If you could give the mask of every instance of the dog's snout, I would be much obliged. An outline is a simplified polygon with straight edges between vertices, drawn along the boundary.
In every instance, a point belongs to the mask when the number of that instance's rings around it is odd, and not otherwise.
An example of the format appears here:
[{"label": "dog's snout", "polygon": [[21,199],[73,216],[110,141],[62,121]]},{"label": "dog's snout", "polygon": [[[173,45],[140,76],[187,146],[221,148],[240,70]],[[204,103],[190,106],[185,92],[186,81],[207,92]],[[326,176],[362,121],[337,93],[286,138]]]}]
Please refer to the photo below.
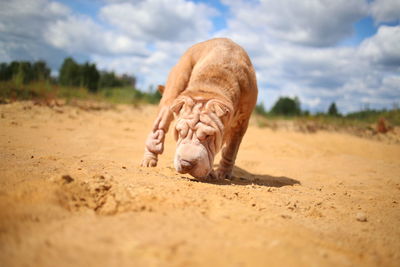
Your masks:
[{"label": "dog's snout", "polygon": [[195,165],[195,161],[184,160],[180,160],[180,163],[183,170],[187,172],[188,171],[192,169]]}]

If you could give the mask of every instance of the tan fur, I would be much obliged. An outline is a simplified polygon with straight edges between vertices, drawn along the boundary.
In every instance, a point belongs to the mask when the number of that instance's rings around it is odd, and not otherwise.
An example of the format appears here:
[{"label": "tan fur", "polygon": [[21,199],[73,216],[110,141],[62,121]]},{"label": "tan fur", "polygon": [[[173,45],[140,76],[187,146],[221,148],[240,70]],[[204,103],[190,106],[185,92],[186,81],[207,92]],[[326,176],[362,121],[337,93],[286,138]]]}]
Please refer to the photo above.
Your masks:
[{"label": "tan fur", "polygon": [[[229,178],[231,174],[241,140],[246,131],[251,113],[256,103],[257,97],[257,88],[255,72],[247,53],[239,46],[229,39],[223,38],[217,38],[197,44],[188,49],[170,73],[165,87],[159,107],[159,114],[147,139],[142,166],[157,166],[157,155],[162,153],[165,135],[175,114],[177,121],[174,131],[177,138],[177,150],[174,164],[177,171],[183,173],[187,172],[198,178],[212,177],[217,178]],[[217,172],[212,171],[213,158],[225,143],[221,159]]]}]

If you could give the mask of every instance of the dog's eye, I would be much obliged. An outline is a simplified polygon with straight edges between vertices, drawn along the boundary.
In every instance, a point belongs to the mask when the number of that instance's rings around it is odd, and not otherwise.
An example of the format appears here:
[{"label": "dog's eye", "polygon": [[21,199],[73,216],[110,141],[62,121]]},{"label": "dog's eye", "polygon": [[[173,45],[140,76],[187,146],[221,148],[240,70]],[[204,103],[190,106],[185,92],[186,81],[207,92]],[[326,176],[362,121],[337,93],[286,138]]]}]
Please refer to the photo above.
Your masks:
[{"label": "dog's eye", "polygon": [[212,136],[211,134],[204,131],[197,131],[197,134],[196,132],[198,139],[202,141],[207,139],[211,137]]}]

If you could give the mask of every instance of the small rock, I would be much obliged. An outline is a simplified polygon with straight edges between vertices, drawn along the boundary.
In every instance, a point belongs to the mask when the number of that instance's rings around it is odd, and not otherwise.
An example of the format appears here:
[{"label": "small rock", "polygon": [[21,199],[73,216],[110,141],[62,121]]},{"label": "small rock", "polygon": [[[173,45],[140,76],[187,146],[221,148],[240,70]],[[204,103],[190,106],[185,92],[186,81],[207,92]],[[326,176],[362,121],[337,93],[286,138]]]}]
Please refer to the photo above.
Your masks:
[{"label": "small rock", "polygon": [[70,183],[74,181],[74,179],[69,175],[63,175],[62,178],[65,182],[66,183]]},{"label": "small rock", "polygon": [[281,217],[285,219],[291,219],[291,216],[286,214],[281,214]]},{"label": "small rock", "polygon": [[358,221],[363,222],[367,222],[367,218],[365,213],[361,212],[358,212],[356,215],[357,222]]}]

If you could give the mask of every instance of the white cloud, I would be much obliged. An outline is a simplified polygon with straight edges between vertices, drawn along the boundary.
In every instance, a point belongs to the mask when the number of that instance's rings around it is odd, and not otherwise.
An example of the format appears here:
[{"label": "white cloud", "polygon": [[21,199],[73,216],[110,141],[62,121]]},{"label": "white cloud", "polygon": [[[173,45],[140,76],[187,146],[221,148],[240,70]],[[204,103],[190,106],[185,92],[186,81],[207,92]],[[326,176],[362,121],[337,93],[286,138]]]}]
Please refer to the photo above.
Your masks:
[{"label": "white cloud", "polygon": [[180,42],[176,43],[164,41],[154,42],[153,50],[147,57],[124,56],[120,57],[98,56],[93,57],[93,60],[97,63],[100,68],[117,70],[118,73],[128,73],[136,75],[138,78],[138,87],[145,90],[152,85],[165,84],[168,75],[170,70],[177,62],[180,57],[184,52],[188,48],[192,45],[192,42]]},{"label": "white cloud", "polygon": [[134,3],[119,3],[106,5],[101,9],[100,14],[103,19],[134,38],[140,38],[148,41],[163,40],[171,41],[175,42],[192,40],[202,38],[206,38],[212,29],[212,23],[208,17],[218,14],[215,10],[203,4],[180,0],[149,0],[147,1],[134,1]]},{"label": "white cloud", "polygon": [[90,18],[81,16],[71,16],[54,24],[46,35],[46,39],[55,46],[63,49],[72,53],[83,53],[90,54],[92,60],[96,62],[99,68],[113,70],[120,74],[124,73],[135,74],[138,78],[138,84],[140,88],[146,89],[151,85],[164,84],[170,69],[189,46],[209,38],[209,33],[212,29],[212,23],[210,17],[216,15],[218,11],[203,4],[180,0],[167,1],[163,0],[149,0],[147,1],[109,1],[100,9],[99,16],[101,20],[99,24]]},{"label": "white cloud", "polygon": [[[388,85],[387,77],[399,77],[400,62],[398,58],[400,38],[398,27],[391,27],[381,26],[376,34],[358,46],[315,46],[321,44],[333,44],[345,36],[343,27],[351,30],[355,18],[365,12],[365,3],[358,1],[349,1],[350,5],[359,6],[358,11],[345,11],[346,4],[342,4],[339,9],[335,9],[335,2],[328,13],[345,13],[325,18],[327,10],[322,12],[323,16],[311,14],[302,18],[292,18],[296,14],[319,11],[322,3],[328,4],[331,2],[315,1],[296,2],[288,1],[273,3],[280,8],[273,7],[269,12],[279,14],[282,18],[267,15],[268,19],[258,17],[265,11],[266,4],[273,6],[269,1],[262,2],[258,8],[243,1],[226,1],[226,5],[231,3],[232,15],[229,19],[227,28],[217,33],[216,36],[228,36],[241,45],[248,51],[257,71],[258,82],[261,93],[259,99],[268,109],[281,96],[298,96],[302,102],[303,107],[313,110],[326,111],[330,103],[335,101],[342,112],[358,110],[362,103],[370,103],[371,107],[381,108],[390,104],[400,98],[392,98],[399,95],[400,88]],[[303,27],[313,34],[309,35],[308,43],[285,37],[286,32],[295,36],[302,36],[295,31],[302,31]],[[339,28],[336,23],[321,30],[324,25],[334,19],[346,17],[347,13],[351,19],[344,21]],[[288,28],[282,29],[282,33],[275,32],[275,25],[285,21],[289,19]],[[334,38],[325,43],[324,35],[330,35]],[[307,4],[310,11],[304,9]],[[312,21],[316,26],[308,25]],[[271,24],[274,30],[268,29]],[[252,6],[253,12],[248,11]],[[310,8],[314,4],[318,7]]]},{"label": "white cloud", "polygon": [[62,4],[57,2],[50,2],[47,0],[34,0],[36,1],[28,0],[15,0],[11,1],[2,1],[1,5],[0,14],[3,16],[19,16],[21,15],[26,16],[33,15],[38,17],[42,17],[46,18],[54,16],[64,16],[69,14],[70,12],[69,8]]},{"label": "white cloud", "polygon": [[90,18],[86,16],[79,16],[71,15],[65,19],[59,20],[49,26],[44,35],[47,42],[56,47],[72,53],[79,53],[107,55],[122,55],[126,54],[141,55],[146,55],[147,53],[146,44],[142,41],[135,41],[129,37],[120,33],[104,29],[104,28],[97,24]]},{"label": "white cloud", "polygon": [[398,0],[375,0],[371,3],[370,7],[371,9],[371,13],[377,23],[384,22],[388,22],[398,20],[400,20],[400,1]]},{"label": "white cloud", "polygon": [[376,34],[371,38],[364,40],[360,46],[360,53],[374,63],[380,64],[388,67],[392,67],[400,71],[400,26],[391,27],[387,26],[381,26]]},{"label": "white cloud", "polygon": [[52,68],[58,65],[61,58],[65,56],[64,52],[46,43],[43,37],[44,32],[49,25],[53,24],[56,20],[66,18],[71,12],[69,8],[59,3],[46,0],[15,0],[11,1],[1,1],[0,6],[0,61],[23,60],[31,60],[46,59]]},{"label": "white cloud", "polygon": [[254,1],[233,1],[225,0],[224,4],[229,5],[234,15],[234,20],[227,23],[234,24],[238,20],[253,32],[258,32],[261,34],[267,34],[272,37],[294,43],[313,46],[327,46],[335,44],[352,33],[353,29],[353,23],[362,18],[368,11],[368,6],[364,0],[337,0],[333,1],[319,0],[306,0],[302,1],[294,0],[286,0],[276,1],[272,0]]}]

